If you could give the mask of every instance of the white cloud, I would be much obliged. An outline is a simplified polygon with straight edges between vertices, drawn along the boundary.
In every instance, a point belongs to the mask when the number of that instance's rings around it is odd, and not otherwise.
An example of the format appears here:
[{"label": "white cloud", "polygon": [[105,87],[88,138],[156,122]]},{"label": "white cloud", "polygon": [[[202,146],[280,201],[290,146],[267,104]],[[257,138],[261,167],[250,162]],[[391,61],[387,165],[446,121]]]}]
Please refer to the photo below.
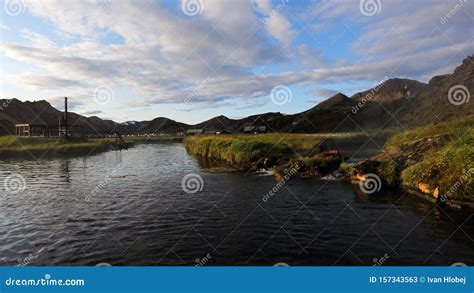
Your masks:
[{"label": "white cloud", "polygon": [[[32,65],[32,69],[17,75],[14,80],[32,89],[48,91],[69,89],[88,100],[95,87],[104,85],[116,89],[126,86],[132,89],[134,97],[129,103],[138,106],[160,103],[181,103],[202,81],[212,77],[192,98],[191,102],[206,105],[231,106],[235,104],[224,100],[239,99],[251,105],[259,105],[257,98],[268,95],[273,87],[280,84],[305,86],[317,83],[331,83],[355,80],[381,80],[384,76],[428,79],[433,73],[447,73],[466,56],[474,52],[472,21],[473,2],[468,4],[442,26],[439,21],[457,1],[408,2],[399,0],[382,1],[383,8],[378,16],[366,17],[360,14],[358,4],[351,1],[323,1],[302,9],[292,2],[263,0],[249,1],[231,1],[213,0],[203,1],[204,8],[201,14],[190,18],[182,13],[177,14],[155,1],[111,1],[93,0],[75,1],[53,0],[38,1],[30,0],[25,6],[31,14],[52,24],[56,30],[54,35],[65,42],[55,42],[31,28],[26,28],[19,31],[25,41],[18,43],[0,43],[7,57]],[[311,38],[302,43],[292,42],[302,28],[295,25],[304,24],[316,39],[321,34],[331,34],[330,29],[342,24],[347,28],[346,34],[355,36],[356,41],[346,45],[357,58],[350,60],[329,58],[332,48],[329,44],[318,44]],[[253,69],[276,65],[285,68],[265,74],[253,75]],[[118,41],[110,43],[103,40],[116,37]],[[289,58],[281,51],[282,47],[290,54]],[[176,2],[176,9],[180,10],[180,3]]]}]

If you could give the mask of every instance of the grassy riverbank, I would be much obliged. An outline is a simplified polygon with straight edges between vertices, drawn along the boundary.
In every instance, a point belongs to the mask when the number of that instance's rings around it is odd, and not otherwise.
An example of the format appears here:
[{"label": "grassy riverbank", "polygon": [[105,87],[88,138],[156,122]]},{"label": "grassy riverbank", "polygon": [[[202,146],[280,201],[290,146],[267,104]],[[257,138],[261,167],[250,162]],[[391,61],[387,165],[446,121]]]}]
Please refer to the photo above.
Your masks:
[{"label": "grassy riverbank", "polygon": [[[59,138],[32,137],[0,136],[0,158],[21,157],[32,157],[62,155],[86,155],[100,152],[115,148],[115,138],[71,138],[66,140]],[[183,142],[181,137],[161,136],[153,137],[131,136],[123,138],[128,148],[137,143]]]},{"label": "grassy riverbank", "polygon": [[344,150],[349,148],[358,149],[354,154],[367,147],[365,143],[369,140],[366,133],[311,134],[282,134],[278,133],[255,135],[220,135],[187,137],[184,142],[188,152],[202,157],[222,160],[245,169],[254,169],[276,167],[276,171],[298,166],[299,174],[305,176],[322,176],[337,171],[352,179],[364,180],[364,174],[375,172],[381,179],[385,188],[404,188],[433,201],[440,201],[452,207],[461,207],[474,208],[474,116],[470,116],[447,123],[442,123],[395,133],[391,132],[371,133],[370,136],[384,146],[382,151],[356,163],[344,163]]},{"label": "grassy riverbank", "polygon": [[381,177],[385,184],[394,187],[403,187],[434,201],[440,201],[454,207],[466,206],[474,209],[474,117],[470,116],[447,123],[441,123],[404,131],[390,137],[385,147],[386,151],[382,154],[353,166],[356,173],[375,173]]},{"label": "grassy riverbank", "polygon": [[110,148],[110,143],[105,140],[73,139],[65,140],[59,138],[27,137],[4,136],[0,138],[0,157],[5,158],[17,156],[28,155],[38,156],[58,154],[86,154],[90,152],[98,152],[106,150]]},{"label": "grassy riverbank", "polygon": [[[253,169],[285,164],[291,162],[304,162],[307,167],[313,166],[326,165],[328,156],[321,156],[324,152],[337,146],[343,149],[345,145],[353,147],[356,146],[362,147],[368,139],[367,134],[363,133],[307,134],[294,134],[273,133],[269,134],[249,135],[221,135],[199,136],[187,137],[184,142],[186,148],[190,153],[204,157],[218,159],[247,168]],[[371,133],[377,139],[382,140],[382,146],[389,132]]]}]

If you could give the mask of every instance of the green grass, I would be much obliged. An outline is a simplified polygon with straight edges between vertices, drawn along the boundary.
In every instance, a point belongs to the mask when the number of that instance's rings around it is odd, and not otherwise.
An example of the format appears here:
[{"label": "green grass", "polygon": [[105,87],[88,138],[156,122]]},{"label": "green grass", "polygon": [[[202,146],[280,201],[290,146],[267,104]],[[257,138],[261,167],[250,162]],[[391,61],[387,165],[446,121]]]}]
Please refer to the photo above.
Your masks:
[{"label": "green grass", "polygon": [[390,138],[387,143],[386,147],[389,154],[396,155],[404,155],[407,157],[405,169],[401,173],[401,177],[402,181],[405,186],[417,189],[420,182],[427,183],[432,191],[438,187],[441,195],[449,193],[449,198],[463,200],[467,199],[474,200],[474,117],[470,116],[444,124],[432,125],[404,131]]},{"label": "green grass", "polygon": [[258,162],[268,156],[272,156],[277,160],[281,160],[288,159],[294,155],[292,149],[299,151],[311,150],[317,146],[320,140],[306,135],[274,134],[246,135],[239,135],[221,135],[195,136],[187,137],[184,142],[186,147],[189,152],[200,156],[221,159],[233,164],[247,165]]},{"label": "green grass", "polygon": [[196,144],[201,145],[208,145],[212,142],[217,147],[227,147],[232,144],[238,142],[250,142],[252,143],[257,142],[272,145],[279,143],[284,144],[296,151],[300,150],[304,152],[310,151],[318,147],[321,142],[325,140],[343,140],[363,138],[367,138],[365,134],[360,132],[355,133],[344,133],[322,134],[297,134],[275,133],[252,135],[237,134],[229,135],[216,135],[194,136],[185,137],[185,144],[192,145]]},{"label": "green grass", "polygon": [[29,153],[34,154],[40,154],[49,153],[53,154],[64,153],[80,153],[90,151],[100,151],[110,148],[110,143],[106,140],[100,140],[96,139],[92,140],[86,139],[75,139],[65,140],[58,138],[28,137],[2,136],[0,139],[0,155],[4,157],[9,156],[25,154]]},{"label": "green grass", "polygon": [[417,190],[420,182],[428,185],[433,192],[437,187],[441,195],[449,193],[450,199],[474,201],[474,116],[469,116],[454,121],[407,130],[399,132],[387,131],[376,133],[368,133],[372,136],[389,136],[385,146],[385,153],[378,155],[360,164],[340,164],[340,158],[326,158],[320,155],[321,151],[320,145],[326,141],[339,142],[343,143],[332,145],[347,146],[353,145],[367,140],[366,133],[304,134],[287,134],[277,133],[253,135],[216,135],[187,137],[184,142],[188,152],[205,157],[218,158],[233,164],[254,167],[259,167],[265,159],[271,158],[274,164],[281,167],[291,166],[297,162],[302,165],[301,172],[315,173],[315,171],[333,170],[336,165],[343,174],[350,175],[355,167],[366,168],[363,173],[373,172],[382,177],[385,183],[392,187],[402,186]]},{"label": "green grass", "polygon": [[441,123],[434,125],[429,125],[396,133],[389,138],[386,145],[387,151],[395,154],[404,148],[414,144],[414,143],[435,137],[446,136],[452,137],[453,141],[469,144],[473,144],[474,122],[474,116],[469,116],[464,118],[459,119],[446,123]]},{"label": "green grass", "polygon": [[[323,134],[300,134],[270,133],[269,134],[247,135],[242,134],[226,135],[217,135],[195,136],[186,137],[184,141],[185,146],[190,153],[206,157],[222,159],[232,164],[237,164],[246,166],[260,164],[267,158],[271,158],[275,164],[279,164],[290,161],[292,159],[306,162],[310,165],[319,166],[319,158],[314,156],[321,152],[320,144],[326,141],[349,141],[347,142],[367,140],[367,136],[363,133],[345,133]],[[320,162],[324,165],[325,162]]]},{"label": "green grass", "polygon": [[[59,138],[32,137],[0,136],[0,157],[18,156],[31,154],[36,155],[42,155],[47,154],[51,155],[62,154],[86,154],[99,152],[114,148],[115,138],[71,138],[67,140]],[[152,143],[175,142],[182,142],[183,137],[165,136],[148,137],[138,136],[123,137],[125,142],[128,146],[137,143]]]}]

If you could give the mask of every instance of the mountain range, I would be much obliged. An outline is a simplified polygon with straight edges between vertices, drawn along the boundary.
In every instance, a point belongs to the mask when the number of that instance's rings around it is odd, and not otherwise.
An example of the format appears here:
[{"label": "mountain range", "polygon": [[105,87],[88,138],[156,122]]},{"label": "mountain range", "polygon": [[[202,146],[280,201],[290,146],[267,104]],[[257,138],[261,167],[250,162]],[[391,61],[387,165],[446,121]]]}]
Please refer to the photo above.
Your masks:
[{"label": "mountain range", "polygon": [[[474,92],[474,55],[466,58],[452,73],[433,77],[428,84],[408,79],[394,78],[385,80],[375,87],[348,97],[341,92],[321,102],[307,111],[290,115],[279,113],[266,113],[239,119],[232,119],[221,115],[195,125],[186,124],[163,117],[159,117],[149,121],[130,121],[123,123],[117,123],[111,120],[105,120],[95,116],[87,117],[70,112],[68,117],[71,125],[83,125],[86,132],[104,132],[117,131],[123,134],[173,134],[195,128],[203,129],[207,131],[217,131],[242,132],[244,127],[253,125],[264,126],[271,132],[286,132],[303,133],[365,131],[394,128],[401,129],[447,121],[457,117],[474,114],[474,102],[469,102],[470,94]],[[15,123],[43,124],[57,124],[61,112],[46,101],[23,102],[17,99],[0,99],[0,135],[15,134]]]}]

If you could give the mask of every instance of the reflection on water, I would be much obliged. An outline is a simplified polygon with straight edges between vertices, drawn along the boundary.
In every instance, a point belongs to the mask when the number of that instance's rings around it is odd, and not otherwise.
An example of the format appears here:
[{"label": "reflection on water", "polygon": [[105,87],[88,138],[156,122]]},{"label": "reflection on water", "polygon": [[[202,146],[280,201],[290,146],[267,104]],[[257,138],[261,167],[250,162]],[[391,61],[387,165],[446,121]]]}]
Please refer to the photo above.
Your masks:
[{"label": "reflection on water", "polygon": [[[14,194],[2,189],[0,204],[0,263],[11,265],[93,265],[104,262],[114,265],[196,265],[196,259],[208,258],[206,265],[271,265],[280,262],[296,265],[374,265],[374,260],[386,255],[390,256],[383,265],[449,265],[455,262],[473,263],[474,220],[471,214],[438,210],[431,204],[401,193],[387,193],[367,196],[347,182],[294,178],[281,187],[276,194],[266,201],[261,200],[276,184],[274,177],[243,173],[211,173],[200,167],[210,167],[209,162],[198,162],[178,144],[161,144],[157,145],[140,145],[122,153],[113,151],[87,157],[50,159],[38,161],[0,161],[0,182],[12,173],[21,174],[25,179],[25,191]],[[197,173],[204,179],[203,192],[191,194],[182,191],[181,180],[188,173]]]}]

